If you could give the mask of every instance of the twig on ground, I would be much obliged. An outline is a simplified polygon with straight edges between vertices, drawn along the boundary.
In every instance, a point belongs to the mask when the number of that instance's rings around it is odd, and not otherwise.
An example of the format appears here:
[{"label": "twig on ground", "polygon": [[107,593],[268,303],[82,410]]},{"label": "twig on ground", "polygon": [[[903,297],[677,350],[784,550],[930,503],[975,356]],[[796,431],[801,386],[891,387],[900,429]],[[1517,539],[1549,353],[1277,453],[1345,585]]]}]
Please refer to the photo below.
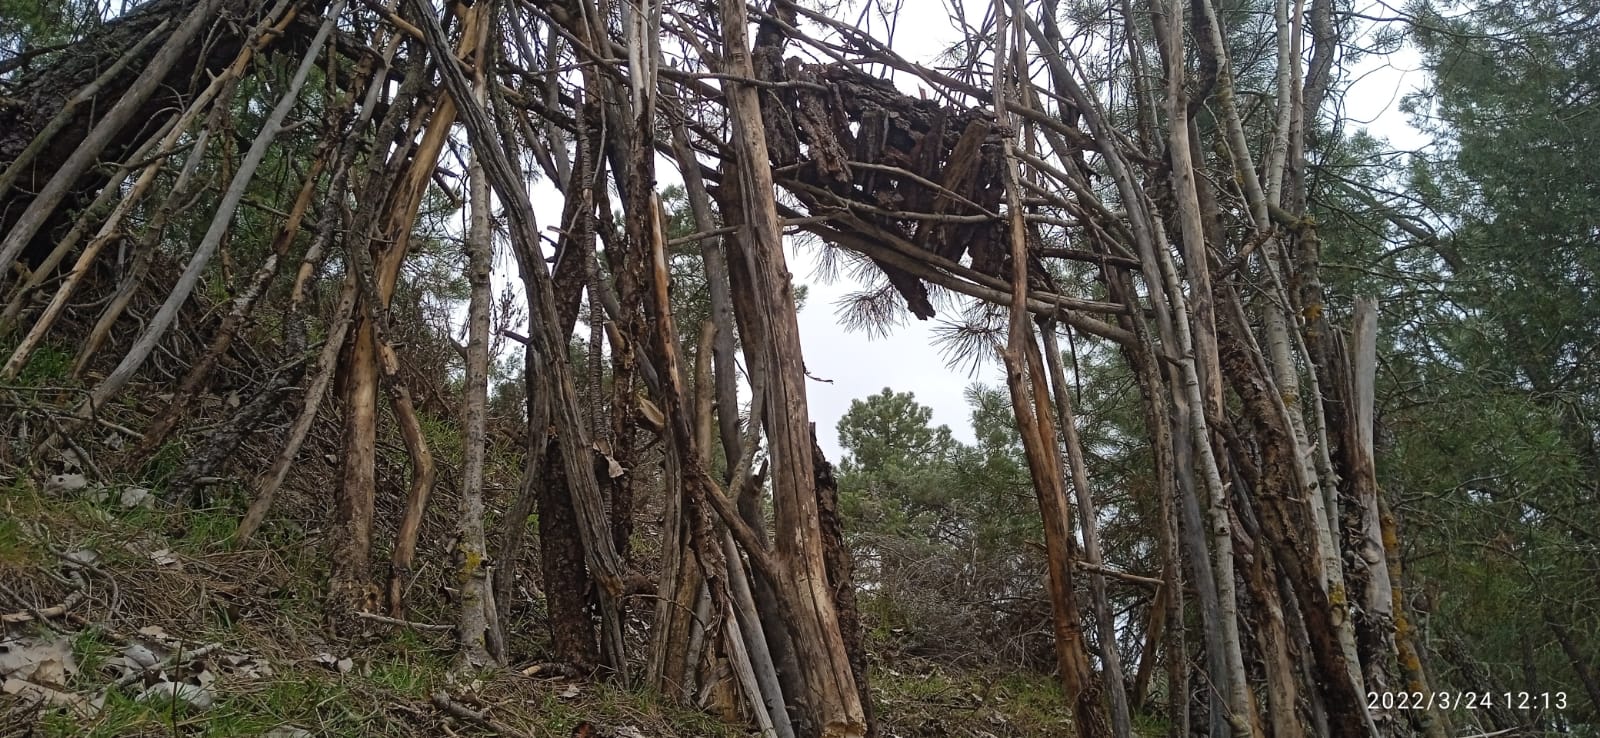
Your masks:
[{"label": "twig on ground", "polygon": [[61,604],[46,608],[38,609],[32,609],[0,615],[0,621],[7,625],[21,624],[38,620],[56,618],[62,616],[82,602],[85,596],[83,592],[77,591],[68,595]]},{"label": "twig on ground", "polygon": [[73,581],[80,590],[87,590],[87,583],[83,578],[80,570],[86,570],[98,576],[106,581],[111,590],[110,600],[105,603],[108,609],[107,617],[114,616],[120,608],[121,598],[120,588],[115,578],[91,562],[80,561],[69,556],[67,552],[52,546],[50,549],[53,555],[65,563],[71,572]]},{"label": "twig on ground", "polygon": [[128,686],[148,673],[160,672],[182,661],[187,661],[202,658],[222,648],[222,643],[213,643],[188,651],[180,650],[164,658],[152,666],[142,669],[133,671],[119,678],[113,683],[111,688],[120,688]]},{"label": "twig on ground", "polygon": [[455,625],[425,623],[405,620],[368,612],[356,612],[356,616],[363,619],[425,631],[448,631],[454,629]]},{"label": "twig on ground", "polygon": [[453,700],[445,692],[436,692],[432,697],[432,703],[438,708],[451,716],[470,721],[497,733],[515,738],[534,738],[533,734],[523,731],[491,718],[484,712],[475,711]]},{"label": "twig on ground", "polygon": [[[50,616],[45,614],[51,608],[44,610],[29,606],[26,600],[8,586],[0,583],[0,591],[8,596],[24,609],[20,614],[25,618],[15,622],[37,622],[53,630],[60,631],[62,628],[49,621],[53,617],[59,616],[60,612]],[[5,624],[11,624],[13,615],[6,615]]]}]

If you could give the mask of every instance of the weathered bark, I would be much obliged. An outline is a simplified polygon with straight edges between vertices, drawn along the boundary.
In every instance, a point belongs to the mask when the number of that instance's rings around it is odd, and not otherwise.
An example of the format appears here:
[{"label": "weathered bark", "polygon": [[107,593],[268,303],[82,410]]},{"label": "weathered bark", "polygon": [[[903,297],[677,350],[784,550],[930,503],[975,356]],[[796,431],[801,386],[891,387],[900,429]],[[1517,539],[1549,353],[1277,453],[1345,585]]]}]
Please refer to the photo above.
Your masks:
[{"label": "weathered bark", "polygon": [[1112,735],[1101,689],[1091,669],[1074,588],[1074,570],[1077,558],[1066,501],[1066,493],[1056,449],[1045,371],[1030,334],[1025,343],[1015,337],[1002,355],[1007,367],[1007,381],[1044,527],[1057,666],[1068,704],[1073,706],[1075,728],[1080,738],[1099,738]]},{"label": "weathered bark", "polygon": [[[20,158],[37,135],[54,126],[57,132],[46,140],[0,203],[0,232],[7,234],[0,244],[0,283],[9,278],[18,257],[43,257],[53,246],[52,231],[62,204],[97,177],[87,174],[90,164],[102,159],[122,160],[143,136],[141,128],[163,111],[178,107],[198,69],[217,70],[236,57],[245,39],[235,25],[207,40],[204,32],[222,10],[248,23],[259,17],[249,3],[231,3],[224,0],[165,0],[145,5],[80,42],[74,49],[59,56],[56,64],[23,83],[13,96],[26,102],[0,110],[0,162],[8,167]],[[73,94],[96,82],[96,77],[126,55],[129,59],[124,70],[101,85],[120,93],[112,106],[79,105],[62,124],[50,125]],[[171,29],[160,48],[153,51],[137,42],[163,26]],[[280,13],[288,4],[282,1],[269,12]],[[201,55],[203,42],[209,53]]]},{"label": "weathered bark", "polygon": [[[378,281],[376,276],[361,277],[354,265],[348,270],[356,276],[358,302],[356,317],[340,359],[339,386],[342,397],[342,472],[335,506],[328,602],[329,615],[337,623],[344,622],[344,613],[377,610],[379,594],[371,581],[370,563],[372,519],[376,486],[377,402],[377,349],[372,337],[372,306],[365,303],[381,299],[383,285],[362,285],[363,280]],[[356,187],[356,199],[368,206],[355,211],[343,234],[343,250],[354,264],[359,260],[370,262],[369,241],[385,211],[392,206],[389,192],[409,151],[407,146],[397,146],[389,157],[371,156],[364,178]],[[422,64],[414,61],[377,129],[375,141],[395,140],[422,93]],[[344,193],[336,190],[330,197],[343,199]]]},{"label": "weathered bark", "polygon": [[[350,250],[351,260],[358,271],[358,281],[371,330],[372,360],[378,369],[412,466],[412,478],[392,555],[387,600],[391,615],[404,618],[404,595],[422,517],[434,483],[435,466],[408,389],[399,376],[399,358],[387,337],[390,332],[387,319],[378,306],[382,300],[372,274],[372,265],[360,248]],[[358,345],[358,357],[363,356]],[[373,498],[370,491],[365,499]]]},{"label": "weathered bark", "polygon": [[[1394,618],[1394,635],[1397,663],[1405,690],[1429,695],[1432,683],[1424,667],[1417,629],[1403,589],[1404,577],[1402,554],[1399,547],[1398,522],[1380,492],[1378,499],[1382,540],[1391,582],[1390,603]],[[1448,711],[1435,709],[1413,711],[1409,717],[1416,730],[1426,738],[1442,738],[1453,733]],[[1600,698],[1594,703],[1600,710]],[[1595,691],[1595,696],[1600,697],[1600,691]]]},{"label": "weathered bark", "polygon": [[[392,352],[380,344],[379,358],[393,407],[412,466],[412,477],[392,556],[387,599],[392,615],[404,616],[404,593],[412,567],[421,523],[435,480],[435,466],[407,391],[400,381]],[[376,245],[379,290],[376,296],[386,311],[409,246],[410,236],[426,188],[433,177],[456,114],[457,102],[451,94],[441,98],[417,147],[410,168],[392,197],[389,219],[383,232],[385,245]],[[484,7],[474,10],[459,7],[460,35],[456,58],[475,59],[474,68],[479,76],[473,93],[478,104],[483,105],[487,85],[482,76],[487,57],[481,52],[488,20]],[[476,541],[481,555],[483,547],[481,530]]]},{"label": "weathered bark", "polygon": [[[0,379],[13,380],[26,364],[30,354],[50,331],[67,306],[69,299],[88,274],[98,254],[107,246],[122,239],[122,221],[150,189],[166,158],[160,155],[156,161],[148,165],[103,223],[95,237],[86,245],[72,269],[61,282],[50,302],[35,318],[33,324],[0,370]],[[176,128],[177,116],[172,116],[158,134],[163,154],[170,150],[181,131]],[[30,289],[44,281],[44,275],[35,272],[17,292],[11,304],[20,311]],[[120,191],[130,170],[122,168],[105,187],[108,192]],[[63,255],[76,244],[76,226],[73,233],[50,256]],[[86,213],[78,225],[86,225],[90,214]]]},{"label": "weathered bark", "polygon": [[1211,439],[1209,418],[1222,416],[1222,386],[1216,344],[1216,322],[1207,246],[1201,214],[1185,92],[1183,35],[1179,26],[1183,13],[1176,3],[1166,3],[1157,31],[1165,64],[1168,153],[1172,161],[1171,183],[1181,238],[1184,266],[1192,288],[1186,299],[1165,251],[1158,252],[1168,298],[1174,305],[1177,347],[1183,355],[1181,385],[1187,397],[1178,403],[1179,413],[1188,415],[1191,437],[1209,495],[1208,518],[1219,607],[1222,656],[1226,665],[1226,687],[1230,724],[1235,735],[1253,736],[1251,699],[1243,662],[1235,581],[1230,509]]},{"label": "weathered bark", "polygon": [[[797,609],[786,613],[807,692],[800,704],[819,734],[825,738],[862,736],[867,728],[828,583],[816,502],[802,356],[794,307],[792,284],[786,271],[763,123],[755,87],[731,81],[726,95],[732,119],[746,221],[740,224],[752,283],[732,287],[752,294],[761,310],[747,321],[764,325],[768,341],[744,345],[751,364],[759,366],[767,381],[768,430],[777,536],[773,552],[785,576],[776,586],[789,589],[783,599]],[[737,0],[726,0],[721,4],[726,71],[737,79],[754,78],[744,4]]]},{"label": "weathered bark", "polygon": [[[1141,315],[1132,313],[1122,316],[1122,323],[1140,339],[1132,345],[1124,347],[1124,355],[1135,373],[1139,386],[1145,426],[1150,439],[1162,529],[1160,538],[1164,563],[1164,574],[1169,634],[1166,652],[1168,672],[1168,711],[1175,736],[1188,735],[1189,722],[1187,634],[1183,616],[1185,595],[1183,575],[1185,560],[1181,549],[1191,542],[1185,538],[1180,510],[1194,498],[1180,485],[1175,466],[1178,455],[1171,415],[1168,408],[1166,387],[1148,325]],[[1208,616],[1204,603],[1207,590],[1215,600],[1208,561],[1203,554],[1187,560],[1197,573],[1193,584],[1201,596],[1200,617],[1208,646],[1212,641],[1214,614]],[[1107,281],[1113,295],[1128,301],[1134,293],[1131,278],[1122,272]],[[1191,516],[1198,521],[1198,509],[1196,504]],[[1135,705],[1139,690],[1136,682]],[[1198,548],[1204,552],[1202,540]],[[1213,660],[1207,667],[1216,667]]]},{"label": "weathered bark", "polygon": [[[667,474],[664,491],[661,544],[662,562],[657,594],[659,598],[653,621],[651,650],[646,670],[648,684],[669,698],[683,700],[689,696],[686,679],[693,611],[699,590],[704,583],[692,561],[693,552],[689,545],[692,532],[684,507],[687,496],[681,486],[683,482],[681,474]],[[702,457],[700,463],[707,463],[705,456],[709,451],[712,397],[710,347],[715,327],[708,325],[703,328],[695,358],[694,409],[694,431]]]},{"label": "weathered bark", "polygon": [[[768,645],[786,695],[805,694],[805,678],[787,622],[787,611],[780,602],[783,596],[771,577],[755,577],[752,589],[768,640]],[[745,289],[732,290],[731,285],[747,285],[753,282],[743,233],[736,232],[721,241],[727,253],[707,262],[709,277],[715,264],[722,265],[730,287],[728,297],[732,323],[736,323],[741,345],[748,346],[766,341],[768,327],[754,318],[762,312],[752,292]],[[731,401],[719,391],[719,402],[726,416],[722,428],[725,456],[731,460],[753,453],[760,433],[766,424],[764,388],[769,382],[761,365],[746,361],[753,398],[747,430],[751,435],[747,443],[738,439],[738,403],[736,389]],[[740,463],[738,469],[729,468],[725,481],[729,489],[735,491],[738,516],[764,552],[772,548],[763,501],[763,486],[752,476],[749,463]],[[724,222],[739,223],[747,221],[743,182],[739,173],[724,171],[722,187],[717,192],[719,210]],[[725,362],[719,355],[718,372],[737,372],[736,364],[731,358]],[[805,732],[806,715],[796,714],[797,729]],[[726,425],[730,420],[734,425],[731,440]]]},{"label": "weathered bark", "polygon": [[1311,531],[1309,502],[1297,495],[1295,442],[1286,420],[1281,398],[1269,391],[1269,372],[1258,351],[1252,350],[1240,308],[1232,298],[1225,303],[1231,309],[1219,332],[1223,371],[1242,402],[1243,411],[1259,446],[1261,479],[1257,494],[1262,534],[1274,552],[1277,563],[1292,584],[1312,647],[1321,695],[1329,715],[1330,728],[1335,736],[1369,736],[1375,731],[1365,708],[1364,693],[1350,676],[1353,666],[1347,661],[1327,591],[1320,585],[1319,560],[1305,556],[1306,545],[1302,531]]},{"label": "weathered bark", "polygon": [[869,668],[854,584],[854,562],[844,538],[843,523],[839,509],[838,488],[833,465],[828,461],[816,439],[814,423],[811,428],[812,452],[820,525],[824,541],[824,556],[835,605],[838,611],[841,633],[854,677],[866,724],[866,734],[869,738],[878,735],[878,727],[871,701],[868,685]]},{"label": "weathered bark", "polygon": [[[1006,345],[998,348],[1023,450],[1043,524],[1049,582],[1049,594],[1058,671],[1068,704],[1073,707],[1075,729],[1081,738],[1101,738],[1112,734],[1100,686],[1091,669],[1074,588],[1074,571],[1077,561],[1049,387],[1050,380],[1036,342],[1027,309],[1029,282],[1025,219],[1015,143],[1009,136],[1002,141],[1005,168],[1004,181],[1011,292]],[[1007,121],[1007,68],[1024,69],[1026,62],[1006,57],[1007,5],[999,0],[994,5],[998,25],[994,67],[994,106],[997,119]],[[1019,2],[1013,7],[1016,36],[1020,40],[1022,15]]]},{"label": "weathered bark", "polygon": [[[1326,410],[1330,438],[1336,443],[1331,460],[1338,471],[1346,588],[1359,606],[1353,619],[1358,653],[1367,691],[1384,692],[1395,690],[1395,624],[1392,596],[1393,589],[1384,544],[1378,497],[1379,493],[1372,444],[1376,361],[1376,303],[1370,299],[1356,299],[1350,349],[1341,335],[1327,336],[1330,351],[1323,361],[1323,405]],[[1378,718],[1388,722],[1400,717],[1391,713]]]},{"label": "weathered bark", "polygon": [[[595,271],[595,230],[593,226],[593,186],[596,164],[593,151],[598,145],[584,134],[585,106],[579,105],[577,118],[580,134],[577,138],[575,174],[565,180],[562,235],[558,243],[553,279],[559,336],[570,337],[575,327],[587,276]],[[545,514],[544,504],[564,504],[566,509],[550,511],[557,515],[571,516],[571,505],[541,495],[537,483],[545,474],[543,465],[552,462],[546,455],[546,434],[550,419],[550,395],[536,377],[543,368],[536,365],[536,355],[531,347],[525,350],[525,379],[528,408],[528,437],[523,481],[504,521],[495,557],[503,569],[495,581],[496,601],[509,608],[529,515],[538,507],[542,521]],[[556,560],[542,563],[546,572],[582,545],[576,527],[543,531],[540,537],[541,559],[547,556],[544,546],[553,546],[548,555]],[[592,359],[599,362],[599,342],[592,332],[590,342]],[[591,308],[598,312],[598,290],[590,290]],[[569,621],[579,615],[565,611],[558,617]],[[597,334],[605,321],[596,319],[592,327]],[[581,589],[587,591],[589,585],[586,573]],[[570,626],[561,630],[574,632]],[[591,390],[591,398],[599,395]]]},{"label": "weathered bark", "polygon": [[[585,562],[598,584],[606,658],[625,680],[625,659],[620,618],[623,589],[622,563],[611,541],[594,469],[588,462],[592,444],[583,423],[572,378],[565,337],[557,334],[557,319],[549,272],[545,264],[532,204],[496,125],[483,106],[472,99],[468,80],[456,64],[444,64],[440,70],[446,88],[456,102],[474,148],[481,156],[492,188],[507,208],[511,237],[530,302],[530,347],[537,351],[543,365],[544,391],[551,393],[553,423],[583,544]],[[447,38],[430,6],[422,0],[407,0],[406,7],[412,9],[429,51],[436,57],[447,58],[450,52]]]},{"label": "weathered bark", "polygon": [[590,671],[601,664],[601,655],[588,605],[594,583],[586,566],[584,544],[581,538],[571,534],[580,528],[569,487],[569,467],[563,457],[567,452],[557,439],[530,427],[530,433],[536,433],[546,444],[542,479],[538,480],[538,520],[541,566],[553,648],[556,658],[584,672]]},{"label": "weathered bark", "polygon": [[1113,728],[1120,737],[1132,734],[1129,703],[1113,617],[1104,576],[1095,569],[1103,567],[1099,538],[1099,519],[1089,483],[1087,467],[1076,427],[1076,417],[1066,383],[1066,377],[1053,324],[1042,328],[1045,357],[1054,392],[1055,409],[1060,429],[1065,459],[1079,508],[1078,518],[1083,539],[1085,560],[1092,568],[1089,572],[1091,604],[1095,617],[1107,694],[1111,709]]},{"label": "weathered bark", "polygon": [[[497,617],[493,597],[492,572],[485,539],[484,479],[487,451],[487,402],[489,389],[491,276],[494,249],[490,189],[482,167],[475,157],[469,163],[470,230],[466,243],[470,291],[462,423],[464,428],[461,500],[459,504],[457,533],[461,556],[459,616],[457,621],[458,667],[463,670],[500,663],[504,655],[498,652],[499,632],[490,625]],[[476,101],[483,105],[487,96],[487,63],[491,57],[485,45],[489,24],[485,19],[494,4],[485,2],[469,11],[471,20],[463,23],[463,46],[472,51]]]},{"label": "weathered bark", "polygon": [[1440,654],[1455,667],[1461,684],[1473,686],[1464,688],[1474,693],[1489,692],[1491,699],[1482,703],[1482,714],[1486,714],[1493,731],[1509,733],[1525,726],[1523,720],[1503,701],[1496,701],[1493,696],[1507,693],[1499,681],[1494,678],[1486,665],[1471,655],[1459,635],[1451,634],[1443,637],[1439,646]]},{"label": "weathered bark", "polygon": [[1259,523],[1249,502],[1251,492],[1260,488],[1261,481],[1256,469],[1245,460],[1245,449],[1233,448],[1232,467],[1235,471],[1235,499],[1241,500],[1238,507],[1242,533],[1238,534],[1245,544],[1242,548],[1243,580],[1253,605],[1253,632],[1265,682],[1264,689],[1267,700],[1265,717],[1273,738],[1298,738],[1304,734],[1299,716],[1299,685],[1291,650],[1291,639],[1276,582],[1276,567],[1272,550],[1259,544],[1262,537]]}]

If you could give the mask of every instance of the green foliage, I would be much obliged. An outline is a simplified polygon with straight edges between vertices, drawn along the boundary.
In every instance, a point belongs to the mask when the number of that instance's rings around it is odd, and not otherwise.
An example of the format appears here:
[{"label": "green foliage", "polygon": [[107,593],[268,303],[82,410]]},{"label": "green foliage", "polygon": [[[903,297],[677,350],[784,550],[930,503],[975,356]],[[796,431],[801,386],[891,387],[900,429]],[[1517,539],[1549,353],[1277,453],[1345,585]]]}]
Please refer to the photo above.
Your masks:
[{"label": "green foliage", "polygon": [[[32,352],[27,363],[19,373],[16,382],[19,386],[34,388],[70,386],[75,384],[70,375],[73,362],[75,357],[73,352],[67,348],[50,342],[42,342]],[[13,352],[15,347],[6,342],[3,353],[8,356]]]},{"label": "green foliage", "polygon": [[874,704],[881,721],[894,726],[897,736],[1036,736],[1072,734],[1072,723],[1057,681],[1047,674],[1024,671],[955,671],[919,659],[904,664],[876,669],[871,676]]},{"label": "green foliage", "polygon": [[953,493],[951,461],[956,448],[948,426],[929,427],[932,410],[915,402],[912,393],[895,393],[886,387],[881,394],[855,401],[838,423],[839,439],[847,454],[839,464],[843,510],[851,525],[867,525],[881,532],[906,533],[913,531],[935,538],[938,529],[953,522],[949,496]]},{"label": "green foliage", "polygon": [[137,476],[153,485],[161,485],[181,470],[187,459],[187,452],[180,440],[168,440],[161,446],[143,464]]},{"label": "green foliage", "polygon": [[0,573],[9,568],[22,568],[36,563],[42,559],[42,552],[25,537],[20,521],[8,515],[0,518]]},{"label": "green foliage", "polygon": [[[1543,0],[1509,0],[1470,4],[1418,4],[1412,29],[1432,84],[1404,102],[1416,125],[1434,137],[1436,147],[1396,166],[1382,143],[1364,136],[1328,137],[1316,195],[1330,283],[1337,295],[1372,294],[1381,298],[1378,457],[1380,481],[1401,522],[1408,588],[1429,642],[1455,638],[1506,688],[1554,689],[1578,684],[1571,657],[1553,642],[1554,627],[1565,628],[1589,663],[1600,650],[1600,611],[1592,597],[1600,556],[1591,512],[1600,500],[1600,305],[1594,291],[1600,263],[1600,189],[1591,170],[1600,140],[1600,47],[1593,13],[1573,15],[1573,7]],[[1458,658],[1447,653],[1434,660],[1436,684],[1470,688]]]},{"label": "green foliage", "polygon": [[1038,559],[1026,542],[1036,535],[1037,515],[1014,426],[1002,394],[976,386],[967,392],[979,443],[970,446],[955,441],[948,426],[930,426],[931,410],[917,403],[913,395],[889,390],[854,402],[837,427],[846,454],[838,473],[841,509],[856,557],[861,606],[878,639],[904,652],[986,664],[1031,659],[1038,644],[1026,634],[1039,601]]},{"label": "green foliage", "polygon": [[10,58],[13,54],[34,48],[58,45],[79,37],[87,29],[101,22],[101,11],[98,4],[76,0],[0,0],[0,57]]}]

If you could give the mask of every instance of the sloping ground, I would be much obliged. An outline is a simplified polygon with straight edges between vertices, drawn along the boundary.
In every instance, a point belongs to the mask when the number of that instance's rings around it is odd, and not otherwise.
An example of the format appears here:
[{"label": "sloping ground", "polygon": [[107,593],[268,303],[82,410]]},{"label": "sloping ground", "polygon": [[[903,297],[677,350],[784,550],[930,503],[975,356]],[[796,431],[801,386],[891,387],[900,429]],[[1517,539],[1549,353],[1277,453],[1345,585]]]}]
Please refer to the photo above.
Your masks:
[{"label": "sloping ground", "polygon": [[[209,508],[180,511],[152,510],[137,489],[12,478],[0,492],[0,616],[5,620],[0,670],[9,681],[0,702],[0,736],[427,736],[474,735],[715,737],[751,734],[704,713],[666,705],[650,696],[611,685],[544,676],[538,662],[529,661],[466,685],[448,683],[446,675],[454,644],[449,629],[417,629],[373,621],[358,643],[329,643],[320,627],[321,551],[316,532],[279,524],[262,543],[237,551],[223,547],[238,516],[233,501],[223,498]],[[1045,677],[952,672],[926,662],[895,658],[875,674],[875,696],[887,736],[1044,736],[1061,734],[1068,722],[1058,692]],[[449,623],[449,592],[414,592],[413,620]],[[515,653],[536,654],[543,636],[536,612],[519,625]],[[435,700],[438,693],[449,694],[449,706]],[[203,710],[186,703],[209,702]]]},{"label": "sloping ground", "polygon": [[[233,512],[215,509],[181,513],[122,507],[120,494],[100,501],[94,489],[47,491],[28,483],[14,483],[4,493],[4,522],[0,522],[0,596],[5,602],[7,665],[64,642],[70,657],[11,677],[0,735],[87,736],[235,736],[276,735],[385,736],[493,735],[493,729],[447,713],[431,696],[447,690],[457,713],[481,712],[507,728],[531,735],[739,736],[704,714],[666,708],[651,700],[602,684],[539,677],[535,666],[488,675],[472,685],[448,685],[445,676],[453,644],[448,629],[414,629],[375,622],[357,645],[327,643],[319,625],[319,547],[307,540],[277,540],[272,545],[238,551],[222,551],[211,542],[226,539]],[[141,648],[166,659],[140,674],[129,669]],[[41,693],[16,681],[22,675],[51,689],[48,700],[68,704],[38,705]],[[184,700],[154,699],[165,691],[178,691]],[[439,610],[419,607],[414,617],[421,619]],[[203,710],[188,701],[210,702]]]}]

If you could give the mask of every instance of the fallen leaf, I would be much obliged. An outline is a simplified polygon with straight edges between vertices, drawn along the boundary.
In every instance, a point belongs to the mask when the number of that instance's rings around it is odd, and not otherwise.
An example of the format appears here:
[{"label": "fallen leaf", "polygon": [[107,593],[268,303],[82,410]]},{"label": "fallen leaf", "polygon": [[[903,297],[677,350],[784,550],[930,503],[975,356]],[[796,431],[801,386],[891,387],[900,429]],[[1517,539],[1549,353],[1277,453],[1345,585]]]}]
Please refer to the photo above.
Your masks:
[{"label": "fallen leaf", "polygon": [[340,658],[326,652],[321,652],[312,657],[314,661],[342,674],[347,673],[353,668],[354,664],[353,660],[349,658]]},{"label": "fallen leaf", "polygon": [[313,738],[313,734],[309,731],[294,725],[285,724],[275,727],[262,735],[261,738]]},{"label": "fallen leaf", "polygon": [[15,639],[0,641],[0,677],[16,678],[45,686],[65,686],[68,676],[77,672],[70,641],[64,637],[52,640],[36,641],[25,639]]},{"label": "fallen leaf", "polygon": [[7,678],[0,685],[0,693],[26,699],[37,700],[49,705],[69,707],[83,717],[94,717],[104,705],[104,695],[91,699],[87,699],[80,695],[53,689],[20,679]]},{"label": "fallen leaf", "polygon": [[149,554],[150,559],[158,566],[167,569],[181,569],[181,563],[169,548],[162,548]]},{"label": "fallen leaf", "polygon": [[122,508],[127,509],[137,508],[153,509],[155,505],[155,498],[151,490],[137,487],[127,487],[121,492],[119,503]]},{"label": "fallen leaf", "polygon": [[142,642],[132,642],[123,651],[124,661],[129,668],[135,671],[140,671],[153,667],[159,662],[160,658],[152,648]]},{"label": "fallen leaf", "polygon": [[152,702],[163,705],[172,703],[176,706],[188,709],[205,710],[212,706],[216,696],[209,690],[197,685],[162,681],[151,686],[137,696],[136,701],[143,703]]}]

